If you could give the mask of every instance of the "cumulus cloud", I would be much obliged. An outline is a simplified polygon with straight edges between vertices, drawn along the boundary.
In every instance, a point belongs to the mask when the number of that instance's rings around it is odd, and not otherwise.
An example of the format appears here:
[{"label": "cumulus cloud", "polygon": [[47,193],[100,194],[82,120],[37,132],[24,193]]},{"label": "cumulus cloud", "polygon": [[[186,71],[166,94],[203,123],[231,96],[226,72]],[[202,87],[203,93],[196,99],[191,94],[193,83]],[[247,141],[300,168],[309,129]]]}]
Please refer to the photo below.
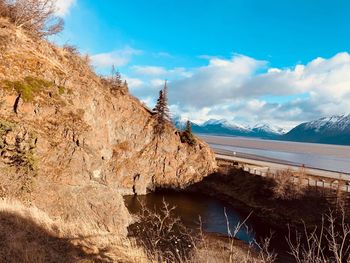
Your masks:
[{"label": "cumulus cloud", "polygon": [[163,67],[153,66],[147,66],[138,65],[131,67],[135,74],[149,76],[159,77],[163,76],[167,78],[178,78],[189,77],[192,75],[189,71],[182,67],[178,67],[171,69],[167,69]]},{"label": "cumulus cloud", "polygon": [[64,17],[67,13],[68,15],[69,10],[74,4],[77,1],[75,0],[56,0],[56,14],[59,16]]},{"label": "cumulus cloud", "polygon": [[268,62],[259,60],[243,55],[234,55],[229,59],[213,57],[205,57],[208,61],[207,65],[197,68],[176,70],[161,68],[134,68],[135,72],[145,74],[148,69],[149,76],[155,77],[140,87],[138,95],[143,96],[157,95],[155,88],[159,88],[162,82],[160,76],[166,78],[170,75],[169,90],[169,95],[173,113],[201,122],[211,118],[223,118],[247,124],[253,124],[259,122],[265,122],[279,125],[289,128],[301,122],[335,114],[350,113],[350,55],[344,52],[327,59],[323,58],[316,58],[308,63],[286,68],[268,68]]},{"label": "cumulus cloud", "polygon": [[168,72],[167,71],[166,69],[162,67],[152,66],[133,66],[133,70],[137,73],[135,74],[148,75],[156,75],[154,76],[164,75]]},{"label": "cumulus cloud", "polygon": [[141,79],[136,78],[124,77],[127,81],[129,88],[133,89],[141,87],[145,84],[144,83]]},{"label": "cumulus cloud", "polygon": [[101,69],[104,69],[109,68],[113,65],[116,67],[121,67],[127,65],[135,54],[136,55],[142,54],[142,51],[129,47],[125,47],[125,48],[107,53],[102,53],[91,56],[92,61],[93,65]]},{"label": "cumulus cloud", "polygon": [[242,55],[235,55],[230,59],[211,58],[208,65],[193,70],[192,74],[189,77],[174,81],[172,90],[171,91],[172,98],[174,103],[189,105],[196,107],[212,106],[226,102],[230,99],[243,95],[238,93],[245,82],[252,78],[258,69],[263,68],[267,65],[267,62],[258,60]]}]

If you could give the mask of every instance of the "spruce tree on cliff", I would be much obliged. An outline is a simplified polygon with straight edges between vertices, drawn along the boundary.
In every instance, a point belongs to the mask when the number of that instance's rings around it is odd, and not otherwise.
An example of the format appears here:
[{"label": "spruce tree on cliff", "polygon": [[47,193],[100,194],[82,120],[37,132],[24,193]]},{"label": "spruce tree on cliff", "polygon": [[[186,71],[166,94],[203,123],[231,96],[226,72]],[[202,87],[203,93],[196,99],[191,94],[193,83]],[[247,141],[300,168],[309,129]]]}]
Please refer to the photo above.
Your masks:
[{"label": "spruce tree on cliff", "polygon": [[153,110],[155,114],[156,121],[155,130],[156,134],[161,135],[164,131],[166,122],[170,123],[170,112],[168,107],[167,90],[167,82],[165,82],[164,88],[159,93],[159,97],[157,101],[157,103],[154,109]]},{"label": "spruce tree on cliff", "polygon": [[181,132],[180,137],[182,143],[186,143],[192,146],[196,145],[196,141],[194,136],[192,132],[192,128],[191,123],[189,120],[186,122],[186,126],[183,132]]},{"label": "spruce tree on cliff", "polygon": [[187,119],[185,131],[190,134],[192,134],[192,129],[191,122],[188,120]]},{"label": "spruce tree on cliff", "polygon": [[112,65],[111,76],[111,84],[117,88],[121,87],[122,85],[122,80],[120,72],[116,69],[114,65]]}]

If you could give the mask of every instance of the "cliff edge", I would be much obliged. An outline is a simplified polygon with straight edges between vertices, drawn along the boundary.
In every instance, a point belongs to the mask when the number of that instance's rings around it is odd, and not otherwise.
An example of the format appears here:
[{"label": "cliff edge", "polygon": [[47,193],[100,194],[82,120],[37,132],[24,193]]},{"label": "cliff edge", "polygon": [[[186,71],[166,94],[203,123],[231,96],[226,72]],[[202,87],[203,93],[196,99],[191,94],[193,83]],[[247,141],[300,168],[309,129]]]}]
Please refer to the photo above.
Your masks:
[{"label": "cliff edge", "polygon": [[126,235],[126,225],[130,223],[130,218],[122,199],[122,194],[144,194],[158,187],[181,188],[201,180],[216,169],[215,156],[206,144],[197,139],[194,146],[181,142],[179,132],[168,124],[165,133],[158,137],[154,132],[155,120],[151,112],[125,89],[113,90],[100,77],[95,74],[89,65],[89,58],[80,56],[72,47],[60,48],[44,40],[31,37],[22,30],[15,27],[5,19],[0,20],[0,197],[15,198],[27,204],[34,204],[51,216],[71,220],[82,218],[106,230],[118,230],[121,234]]}]

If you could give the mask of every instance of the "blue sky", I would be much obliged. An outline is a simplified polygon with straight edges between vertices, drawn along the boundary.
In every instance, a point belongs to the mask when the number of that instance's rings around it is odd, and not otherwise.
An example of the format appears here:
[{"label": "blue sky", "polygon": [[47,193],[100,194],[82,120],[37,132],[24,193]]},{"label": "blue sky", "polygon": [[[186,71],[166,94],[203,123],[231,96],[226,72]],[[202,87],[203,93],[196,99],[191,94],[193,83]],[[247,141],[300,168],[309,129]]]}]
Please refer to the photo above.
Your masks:
[{"label": "blue sky", "polygon": [[220,0],[201,0],[100,1],[84,0],[68,1],[58,0],[60,4],[65,3],[65,10],[59,14],[66,20],[66,29],[54,40],[61,44],[68,43],[78,46],[81,51],[92,55],[92,62],[98,73],[107,74],[110,70],[111,64],[115,64],[129,82],[131,91],[137,97],[152,105],[163,80],[169,78],[171,110],[174,114],[200,122],[213,118],[224,118],[230,121],[250,125],[263,122],[288,128],[300,122],[328,115],[346,113],[350,112],[350,63],[350,18],[350,1],[340,0],[331,1],[321,0]]}]

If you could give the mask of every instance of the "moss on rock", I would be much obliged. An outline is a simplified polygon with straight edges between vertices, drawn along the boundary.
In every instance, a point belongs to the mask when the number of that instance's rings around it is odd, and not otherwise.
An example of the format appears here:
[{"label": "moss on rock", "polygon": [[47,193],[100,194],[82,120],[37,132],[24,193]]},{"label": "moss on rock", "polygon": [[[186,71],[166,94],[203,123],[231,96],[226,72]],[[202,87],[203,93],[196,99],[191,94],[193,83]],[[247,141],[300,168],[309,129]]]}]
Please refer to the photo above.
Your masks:
[{"label": "moss on rock", "polygon": [[4,83],[5,88],[15,90],[21,97],[25,102],[29,102],[33,101],[36,95],[38,94],[42,91],[48,88],[53,86],[52,82],[28,76],[29,77],[25,77],[23,80],[13,81],[6,80],[2,83]]}]

